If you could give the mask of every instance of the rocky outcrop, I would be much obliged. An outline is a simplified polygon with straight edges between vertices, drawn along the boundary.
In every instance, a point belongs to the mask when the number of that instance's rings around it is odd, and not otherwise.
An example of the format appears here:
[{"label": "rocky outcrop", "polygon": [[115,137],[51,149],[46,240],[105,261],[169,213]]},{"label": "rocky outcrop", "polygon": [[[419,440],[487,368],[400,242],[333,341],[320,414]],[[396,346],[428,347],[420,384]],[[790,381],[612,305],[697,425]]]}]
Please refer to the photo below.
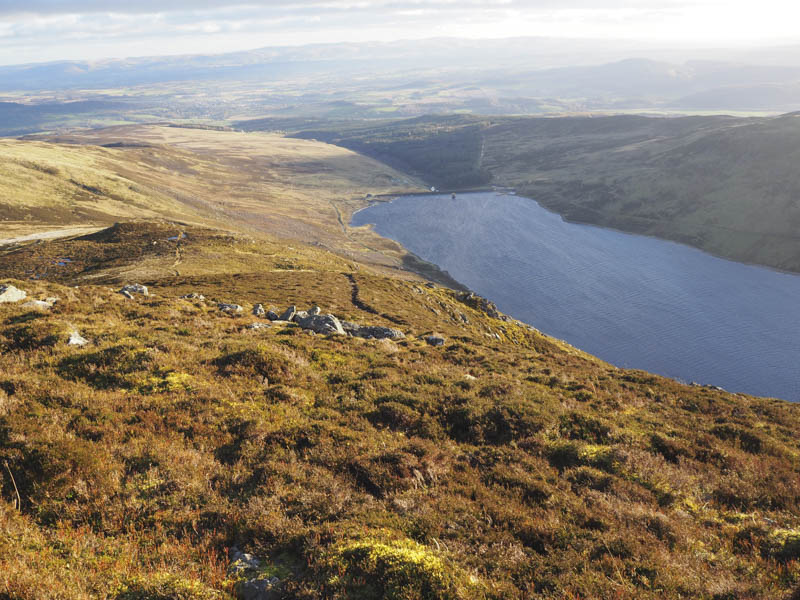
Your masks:
[{"label": "rocky outcrop", "polygon": [[401,339],[405,338],[405,334],[399,330],[391,328],[379,326],[363,326],[352,322],[342,321],[341,324],[345,332],[354,337],[358,337],[368,339]]},{"label": "rocky outcrop", "polygon": [[234,546],[229,552],[230,563],[228,567],[228,577],[237,581],[234,587],[234,592],[237,599],[242,600],[277,600],[280,596],[280,588],[281,580],[277,577],[268,575],[262,561],[250,554],[242,552]]},{"label": "rocky outcrop", "polygon": [[333,314],[319,315],[314,315],[306,313],[304,315],[300,314],[295,315],[294,320],[301,328],[312,331],[319,334],[327,335],[331,334],[340,335],[347,335],[341,323]]},{"label": "rocky outcrop", "polygon": [[457,294],[456,295],[456,299],[476,310],[485,314],[491,318],[499,319],[505,321],[509,321],[510,318],[500,313],[494,303],[471,292],[462,292]]},{"label": "rocky outcrop", "polygon": [[130,284],[123,286],[119,292],[120,293],[130,299],[132,299],[135,294],[146,296],[149,296],[149,291],[147,287],[141,284]]},{"label": "rocky outcrop", "polygon": [[13,303],[21,301],[27,297],[27,292],[19,289],[12,285],[0,285],[0,303]]},{"label": "rocky outcrop", "polygon": [[292,321],[297,312],[296,306],[291,306],[279,316],[277,320],[284,321]]},{"label": "rocky outcrop", "polygon": [[239,314],[243,312],[243,307],[237,304],[223,303],[219,303],[218,307],[220,311],[230,314]]}]

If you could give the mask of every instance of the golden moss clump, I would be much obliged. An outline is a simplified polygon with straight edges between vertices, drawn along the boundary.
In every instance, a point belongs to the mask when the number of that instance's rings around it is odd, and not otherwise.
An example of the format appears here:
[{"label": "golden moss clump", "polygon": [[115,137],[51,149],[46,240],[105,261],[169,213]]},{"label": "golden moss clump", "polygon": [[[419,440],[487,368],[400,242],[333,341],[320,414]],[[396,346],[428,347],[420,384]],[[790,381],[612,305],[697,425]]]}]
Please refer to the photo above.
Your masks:
[{"label": "golden moss clump", "polygon": [[478,579],[467,575],[432,549],[409,539],[389,540],[368,538],[343,544],[334,549],[330,557],[330,567],[334,573],[327,582],[334,594],[341,593],[350,598],[383,598],[387,600],[435,599],[439,600],[476,599],[484,596]]},{"label": "golden moss clump", "polygon": [[223,600],[223,595],[219,592],[210,588],[198,581],[187,579],[168,573],[159,573],[146,577],[134,577],[122,584],[117,591],[114,600]]}]

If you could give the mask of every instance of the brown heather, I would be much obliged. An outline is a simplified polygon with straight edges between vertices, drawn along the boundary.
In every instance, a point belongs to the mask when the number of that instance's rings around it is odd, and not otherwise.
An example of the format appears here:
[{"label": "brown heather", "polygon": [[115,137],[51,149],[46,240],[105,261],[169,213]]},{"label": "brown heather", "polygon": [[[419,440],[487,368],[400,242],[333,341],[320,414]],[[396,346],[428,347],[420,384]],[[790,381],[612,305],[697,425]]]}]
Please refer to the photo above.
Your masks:
[{"label": "brown heather", "polygon": [[[33,244],[0,256],[1,281],[27,290],[32,298],[60,297],[49,312],[0,303],[0,599],[192,600],[232,598],[234,583],[226,571],[231,544],[264,559],[287,599],[355,598],[426,599],[752,599],[788,597],[800,582],[800,411],[797,405],[686,385],[638,371],[621,370],[522,325],[489,317],[446,288],[430,288],[407,272],[399,277],[354,261],[351,255],[304,244],[163,223],[128,223],[83,239]],[[349,321],[402,328],[407,339],[393,341],[312,335],[291,324],[249,330],[255,303],[274,308],[318,306]],[[115,291],[132,282],[147,284],[153,295],[127,299]],[[219,312],[215,302],[235,302],[245,307],[241,317]],[[83,348],[66,345],[73,329],[91,342]],[[433,332],[447,338],[444,347],[431,347],[422,339]],[[207,302],[180,299],[192,291],[206,296]]]}]

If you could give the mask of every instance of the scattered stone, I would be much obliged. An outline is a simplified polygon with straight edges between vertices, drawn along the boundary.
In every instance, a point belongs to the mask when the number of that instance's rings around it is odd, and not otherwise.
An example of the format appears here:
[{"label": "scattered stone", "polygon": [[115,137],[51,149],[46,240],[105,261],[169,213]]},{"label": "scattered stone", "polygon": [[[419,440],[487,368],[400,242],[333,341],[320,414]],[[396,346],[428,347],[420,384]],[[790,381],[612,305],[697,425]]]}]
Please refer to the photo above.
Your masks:
[{"label": "scattered stone", "polygon": [[249,553],[242,553],[235,545],[229,549],[229,557],[231,561],[228,567],[228,574],[235,577],[245,574],[249,571],[257,571],[261,566],[261,561]]},{"label": "scattered stone", "polygon": [[53,304],[46,301],[36,300],[31,301],[27,302],[22,305],[23,308],[29,308],[37,310],[48,310],[52,308]]},{"label": "scattered stone", "polygon": [[266,312],[262,304],[256,304],[253,309],[252,314],[255,316],[260,317],[264,317],[266,316]]},{"label": "scattered stone", "polygon": [[460,292],[456,297],[459,301],[485,314],[490,317],[502,320],[507,322],[511,320],[508,316],[501,314],[494,303],[471,292]]},{"label": "scattered stone", "polygon": [[229,578],[240,580],[234,585],[234,592],[237,599],[242,600],[277,600],[280,596],[280,586],[281,580],[276,576],[271,577],[267,576],[260,560],[251,554],[240,552],[237,547],[232,547],[229,552],[230,563],[228,567],[228,574]]},{"label": "scattered stone", "polygon": [[252,330],[259,330],[264,329],[271,328],[271,325],[266,323],[258,322],[254,322],[247,326],[247,329]]},{"label": "scattered stone", "polygon": [[291,306],[278,317],[278,320],[283,321],[292,321],[294,317],[297,312],[296,306]]},{"label": "scattered stone", "polygon": [[367,339],[401,339],[405,338],[405,334],[401,331],[391,328],[379,326],[362,326],[351,322],[343,321],[341,324],[346,333],[354,337],[359,337]]},{"label": "scattered stone", "polygon": [[143,285],[139,284],[129,284],[124,286],[119,292],[129,298],[131,298],[133,294],[140,294],[145,296],[149,296],[149,291],[147,287]]},{"label": "scattered stone", "polygon": [[331,313],[326,315],[307,315],[304,317],[295,317],[295,321],[300,327],[325,335],[330,334],[347,335],[338,319]]},{"label": "scattered stone", "polygon": [[276,321],[280,319],[279,315],[273,310],[270,310],[266,312],[266,318],[270,320],[271,321]]},{"label": "scattered stone", "polygon": [[27,292],[19,289],[12,285],[0,285],[0,303],[13,303],[21,301],[27,297]]},{"label": "scattered stone", "polygon": [[310,309],[309,308],[308,314],[313,316],[314,315],[318,315],[321,313],[321,309],[319,306],[315,306]]},{"label": "scattered stone", "polygon": [[191,293],[180,297],[183,298],[181,299],[200,301],[205,301],[205,296],[201,294],[197,293]]},{"label": "scattered stone", "polygon": [[465,373],[464,378],[470,381],[474,381],[478,378],[470,374],[466,374]]},{"label": "scattered stone", "polygon": [[81,347],[86,345],[90,342],[83,337],[76,331],[72,331],[68,341],[68,345]]},{"label": "scattered stone", "polygon": [[218,307],[220,311],[230,314],[238,314],[243,312],[243,307],[237,304],[222,303],[218,303]]},{"label": "scattered stone", "polygon": [[433,335],[429,335],[424,338],[427,343],[432,346],[439,347],[445,345],[445,338],[439,336]]},{"label": "scattered stone", "polygon": [[297,311],[291,320],[295,322],[299,322],[299,320],[306,319],[309,315],[310,314],[306,311]]}]

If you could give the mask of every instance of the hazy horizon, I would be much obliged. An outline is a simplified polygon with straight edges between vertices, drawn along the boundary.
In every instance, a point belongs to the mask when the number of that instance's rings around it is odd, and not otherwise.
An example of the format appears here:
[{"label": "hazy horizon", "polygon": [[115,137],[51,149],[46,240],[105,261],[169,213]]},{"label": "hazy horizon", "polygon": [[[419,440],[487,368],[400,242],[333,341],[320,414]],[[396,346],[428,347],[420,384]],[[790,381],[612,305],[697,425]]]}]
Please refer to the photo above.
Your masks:
[{"label": "hazy horizon", "polygon": [[548,38],[568,43],[576,40],[625,46],[633,53],[657,49],[753,48],[800,43],[794,24],[800,7],[778,0],[764,0],[756,11],[746,2],[651,0],[589,2],[585,0],[508,0],[451,2],[447,0],[402,0],[271,2],[223,0],[156,2],[152,0],[125,3],[94,0],[7,0],[0,8],[0,65],[13,65],[64,60],[94,61],[112,59],[195,54],[212,55],[263,48],[350,42],[362,43],[449,38],[480,40],[526,37]]}]

